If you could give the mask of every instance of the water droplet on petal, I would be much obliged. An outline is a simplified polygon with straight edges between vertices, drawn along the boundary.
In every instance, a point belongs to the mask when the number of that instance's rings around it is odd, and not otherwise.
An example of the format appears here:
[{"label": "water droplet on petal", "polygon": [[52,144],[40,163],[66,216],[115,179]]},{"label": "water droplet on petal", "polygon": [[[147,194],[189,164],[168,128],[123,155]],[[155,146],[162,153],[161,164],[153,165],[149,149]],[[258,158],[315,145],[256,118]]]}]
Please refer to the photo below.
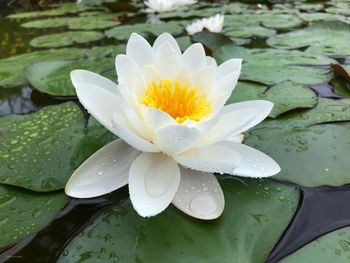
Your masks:
[{"label": "water droplet on petal", "polygon": [[99,176],[103,176],[104,174],[104,172],[102,171],[100,171],[96,174]]},{"label": "water droplet on petal", "polygon": [[208,215],[214,213],[217,209],[218,204],[217,203],[216,199],[210,195],[200,195],[192,200],[190,204],[190,208],[192,212],[198,215]]}]

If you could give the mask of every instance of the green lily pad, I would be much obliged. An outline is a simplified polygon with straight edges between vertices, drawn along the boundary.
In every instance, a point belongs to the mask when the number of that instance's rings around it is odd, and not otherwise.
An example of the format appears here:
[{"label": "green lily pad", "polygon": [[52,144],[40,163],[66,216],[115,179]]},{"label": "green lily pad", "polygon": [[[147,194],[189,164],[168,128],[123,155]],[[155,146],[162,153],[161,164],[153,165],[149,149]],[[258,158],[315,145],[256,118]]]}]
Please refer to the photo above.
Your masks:
[{"label": "green lily pad", "polygon": [[227,102],[228,104],[237,102],[251,100],[266,100],[270,101],[274,103],[274,107],[272,111],[269,116],[275,118],[281,114],[293,109],[300,108],[311,108],[315,106],[317,102],[317,97],[315,93],[311,90],[299,84],[288,81],[286,81],[277,84],[271,87],[250,83],[239,82],[231,96]]},{"label": "green lily pad", "polygon": [[46,93],[53,96],[76,96],[75,88],[72,85],[70,77],[70,72],[75,69],[82,69],[89,70],[102,75],[116,82],[117,77],[115,71],[114,62],[114,58],[104,58],[106,59],[92,60],[62,61],[49,61],[39,62],[30,65],[25,68],[25,76],[31,86],[43,93]]},{"label": "green lily pad", "polygon": [[345,17],[340,15],[330,14],[326,13],[317,12],[313,13],[300,13],[298,16],[303,20],[309,22],[319,21],[328,20],[333,20],[337,21],[337,20],[341,21],[345,20]]},{"label": "green lily pad", "polygon": [[277,120],[268,120],[259,125],[261,127],[270,127],[284,129],[290,129],[296,127],[306,127],[317,124],[333,122],[350,121],[350,99],[335,100],[331,99],[323,98],[319,98],[317,105],[313,109],[288,113],[282,116]]},{"label": "green lily pad", "polygon": [[295,5],[295,8],[300,9],[300,10],[313,13],[322,10],[324,7],[325,6],[321,3],[300,3]]},{"label": "green lily pad", "polygon": [[129,201],[126,201],[119,206],[115,206],[93,224],[80,233],[76,238],[72,240],[59,259],[59,263],[78,262],[93,262],[97,259],[102,260],[124,262],[218,262],[263,262],[281,235],[291,219],[297,207],[299,195],[297,189],[268,180],[263,181],[257,180],[238,179],[230,177],[220,180],[225,195],[226,205],[223,215],[219,219],[209,222],[199,221],[184,215],[178,210],[171,206],[159,215],[151,218],[143,218],[137,215]]},{"label": "green lily pad", "polygon": [[184,31],[184,27],[181,22],[175,21],[170,21],[170,22],[159,24],[139,24],[129,25],[117,26],[113,28],[108,30],[105,32],[106,36],[110,38],[114,38],[121,41],[125,41],[129,38],[131,33],[137,33],[141,35],[145,36],[149,34],[152,34],[156,36],[160,35],[162,33],[166,32],[170,33],[175,36],[180,35]]},{"label": "green lily pad", "polygon": [[309,262],[348,262],[350,258],[350,228],[346,227],[327,234],[323,236],[318,238],[314,241],[300,249],[295,252],[281,261],[281,263]]},{"label": "green lily pad", "polygon": [[346,5],[348,6],[340,7],[329,7],[324,10],[327,12],[327,13],[343,15],[348,16],[350,16],[350,5]]},{"label": "green lily pad", "polygon": [[30,41],[30,45],[34,47],[46,47],[50,48],[57,47],[63,47],[72,45],[75,43],[86,43],[99,40],[103,38],[103,34],[99,32],[91,31],[71,31],[69,32],[59,33],[41,36],[35,38]]},{"label": "green lily pad", "polygon": [[329,21],[323,22],[316,23],[304,29],[299,30],[284,34],[281,34],[268,39],[267,43],[271,46],[277,48],[287,49],[296,48],[307,47],[311,46],[312,50],[316,50],[320,53],[327,54],[346,55],[350,54],[350,48],[349,44],[350,40],[350,24],[338,21]]},{"label": "green lily pad", "polygon": [[332,71],[309,66],[301,66],[304,65],[314,65],[334,63],[334,60],[328,58],[320,55],[313,55],[305,52],[297,51],[289,51],[269,49],[248,49],[231,45],[226,45],[216,50],[213,55],[221,63],[232,58],[242,58],[243,62],[242,73],[240,77],[241,80],[248,80],[271,85],[287,80],[302,84],[315,84],[327,82],[333,77]]},{"label": "green lily pad", "polygon": [[68,198],[63,192],[45,193],[38,193],[13,187],[10,186],[0,185],[0,248],[2,248],[13,244],[27,236],[38,231],[50,222],[64,206],[68,202]]},{"label": "green lily pad", "polygon": [[349,170],[349,162],[348,153],[350,145],[350,127],[346,126],[334,125],[326,124],[328,125],[318,125],[305,128],[284,129],[274,128],[257,129],[249,133],[245,141],[249,145],[264,152],[273,158],[281,167],[281,172],[274,177],[274,179],[291,182],[302,186],[313,187],[325,185],[338,186],[350,183]]},{"label": "green lily pad", "polygon": [[95,47],[91,49],[68,48],[47,50],[38,51],[15,56],[0,60],[0,87],[10,87],[22,85],[26,84],[26,81],[24,77],[24,68],[29,64],[35,63],[40,61],[57,60],[68,60],[81,58],[98,59],[102,58],[115,56],[119,52],[124,53],[125,49],[123,45],[119,45],[117,46],[109,46]]},{"label": "green lily pad", "polygon": [[86,30],[103,29],[112,27],[118,25],[119,23],[118,21],[114,21],[112,15],[108,13],[104,14],[100,14],[98,19],[94,19],[88,16],[84,17],[64,17],[45,19],[32,21],[24,23],[20,26],[27,28],[50,28],[67,26],[69,30],[70,29]]},{"label": "green lily pad", "polygon": [[56,5],[51,5],[52,7],[56,7],[56,8],[48,10],[42,11],[29,12],[19,13],[13,14],[8,16],[8,18],[18,19],[29,18],[37,17],[50,16],[56,16],[68,14],[76,13],[93,9],[97,10],[96,9],[96,7],[88,6],[84,5],[80,5],[73,3],[64,3]]},{"label": "green lily pad", "polygon": [[244,27],[226,28],[224,31],[225,35],[235,38],[250,38],[255,36],[262,37],[270,37],[276,34],[276,31],[272,29],[268,29],[260,26],[248,26]]},{"label": "green lily pad", "polygon": [[[87,158],[98,149],[104,145],[106,139],[112,140],[115,137],[100,126],[94,125],[90,129],[85,127],[85,120],[84,115],[79,106],[72,102],[68,102],[60,105],[46,107],[32,114],[19,116],[17,115],[10,115],[0,118],[5,120],[0,123],[7,122],[8,128],[2,134],[0,138],[0,183],[14,185],[36,191],[49,191],[61,189],[65,186],[66,182],[76,168]],[[101,136],[96,136],[97,132]]]},{"label": "green lily pad", "polygon": [[157,15],[158,17],[162,19],[175,18],[185,18],[196,17],[201,18],[212,16],[218,13],[220,13],[220,7],[214,7],[198,8],[194,8],[192,4],[189,8],[184,8],[170,12],[164,12]]}]

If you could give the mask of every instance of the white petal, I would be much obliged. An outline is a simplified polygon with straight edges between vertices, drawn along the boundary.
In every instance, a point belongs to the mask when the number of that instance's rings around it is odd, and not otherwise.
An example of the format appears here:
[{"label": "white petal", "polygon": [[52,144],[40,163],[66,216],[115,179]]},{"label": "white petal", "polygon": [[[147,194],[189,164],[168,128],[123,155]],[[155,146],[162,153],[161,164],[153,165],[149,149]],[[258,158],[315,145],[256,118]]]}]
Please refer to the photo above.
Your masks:
[{"label": "white petal", "polygon": [[193,77],[192,82],[194,86],[202,88],[204,93],[209,95],[213,89],[214,77],[215,72],[213,67],[209,66],[205,66],[207,67],[204,67],[195,73]]},{"label": "white petal", "polygon": [[224,114],[225,112],[234,111],[240,109],[255,109],[257,112],[257,114],[253,120],[247,125],[237,132],[237,131],[231,134],[233,135],[237,135],[236,134],[244,132],[255,126],[264,120],[270,113],[274,105],[272,102],[263,100],[254,100],[250,101],[246,101],[237,103],[230,104],[224,107],[222,113]]},{"label": "white petal", "polygon": [[[135,61],[128,56],[124,55],[125,54],[121,54],[116,56],[115,64],[118,77],[118,83],[123,84],[133,84],[135,78],[141,79],[143,75],[142,73],[143,73],[141,69]],[[129,85],[128,89],[132,88]]]},{"label": "white petal", "polygon": [[158,50],[162,45],[165,41],[166,42],[171,45],[173,49],[176,53],[176,54],[180,55],[181,53],[180,47],[175,39],[171,34],[167,33],[162,33],[155,41],[153,45],[153,47],[154,51]]},{"label": "white petal", "polygon": [[224,145],[219,144],[210,145],[198,148],[194,148],[173,157],[178,163],[186,167],[196,170],[205,172],[218,173],[222,174],[224,173],[233,174],[237,166],[239,166],[242,158],[239,153],[229,148]]},{"label": "white petal", "polygon": [[126,142],[133,147],[140,151],[147,152],[159,152],[159,149],[153,144],[143,138],[136,133],[131,125],[124,115],[116,113],[114,113],[112,117],[113,127],[116,134]]},{"label": "white petal", "polygon": [[203,47],[201,43],[197,43],[190,46],[190,47],[186,49],[182,56],[183,62],[189,72],[193,74],[195,72],[199,70],[205,66],[206,64],[206,55]]},{"label": "white petal", "polygon": [[231,136],[226,140],[238,143],[242,143],[244,140],[244,134],[242,133],[240,134]]},{"label": "white petal", "polygon": [[177,190],[180,180],[180,171],[178,165],[170,158],[163,154],[142,153],[131,165],[129,179],[129,186],[130,198],[133,205],[138,214],[144,217],[148,217],[153,216],[161,212],[169,206]]},{"label": "white petal", "polygon": [[218,96],[219,98],[219,107],[221,108],[227,101],[230,97],[232,93],[235,88],[239,78],[239,73],[235,73],[237,74],[228,74],[225,76],[214,82],[214,86],[212,94],[214,96]]},{"label": "white petal", "polygon": [[198,219],[211,220],[219,217],[223,213],[225,202],[223,192],[215,176],[210,173],[205,173],[188,169],[181,168],[181,178],[178,190],[172,202],[172,204],[180,210],[189,215]]},{"label": "white petal", "polygon": [[163,79],[167,79],[172,80],[178,75],[178,73],[181,69],[181,63],[179,55],[175,49],[168,43],[170,42],[162,42],[162,43],[155,53],[154,62],[154,66],[158,69],[161,74]]},{"label": "white petal", "polygon": [[145,120],[149,125],[154,132],[160,129],[170,125],[178,125],[176,121],[168,114],[165,112],[152,107],[148,107],[144,106],[145,107],[142,107],[144,113],[145,119]]},{"label": "white petal", "polygon": [[231,59],[227,61],[218,66],[216,74],[216,79],[218,80],[225,76],[229,74],[237,74],[239,75],[241,71],[241,67],[242,59]]},{"label": "white petal", "polygon": [[217,68],[217,64],[216,60],[212,57],[208,56],[206,56],[206,64],[207,66],[211,66],[215,68]]},{"label": "white petal", "polygon": [[175,124],[177,125],[170,125],[160,129],[155,132],[154,142],[161,150],[163,152],[170,155],[176,154],[189,149],[195,144],[202,134],[202,131],[194,127],[192,128],[182,125]]},{"label": "white petal", "polygon": [[132,33],[128,41],[126,49],[126,55],[133,59],[137,64],[141,67],[146,64],[152,64],[154,54],[153,49],[149,43],[143,37],[136,33]]},{"label": "white petal", "polygon": [[144,65],[143,69],[144,75],[145,80],[147,85],[151,84],[153,81],[158,82],[159,82],[163,79],[160,72],[155,66],[151,65]]},{"label": "white petal", "polygon": [[128,183],[129,171],[131,165],[134,160],[140,153],[120,139],[119,139],[112,142],[100,149],[86,160],[73,174],[69,180],[65,188],[66,194],[72,197],[81,198],[89,198],[99,196],[113,191],[122,187]]},{"label": "white petal", "polygon": [[249,177],[257,178],[268,177],[272,176],[280,172],[280,167],[272,158],[265,154],[255,149],[243,144],[232,142],[221,142],[220,145],[224,145],[237,152],[242,156],[242,160],[239,166],[235,169],[233,174],[238,176]]},{"label": "white petal", "polygon": [[83,70],[75,70],[71,72],[71,79],[74,86],[76,90],[77,95],[81,103],[88,111],[92,116],[98,120],[101,124],[112,132],[115,132],[112,125],[112,114],[116,111],[115,106],[121,98],[118,94],[117,85],[105,78],[101,76],[91,72]]},{"label": "white petal", "polygon": [[228,111],[221,112],[217,115],[218,121],[213,125],[211,129],[209,129],[197,143],[197,146],[209,145],[220,141],[228,139],[231,135],[239,133],[252,122],[258,113],[256,109],[252,108],[243,108],[241,109],[237,108],[231,109],[226,110]]}]

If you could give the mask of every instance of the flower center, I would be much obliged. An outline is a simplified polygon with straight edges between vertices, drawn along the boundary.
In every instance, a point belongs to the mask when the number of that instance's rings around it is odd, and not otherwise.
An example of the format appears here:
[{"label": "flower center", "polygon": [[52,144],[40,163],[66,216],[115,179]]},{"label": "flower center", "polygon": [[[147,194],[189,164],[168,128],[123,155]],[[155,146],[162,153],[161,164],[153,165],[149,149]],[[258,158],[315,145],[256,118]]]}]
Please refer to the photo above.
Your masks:
[{"label": "flower center", "polygon": [[211,106],[204,94],[200,93],[200,87],[190,87],[188,83],[182,85],[177,81],[162,80],[159,82],[153,82],[147,86],[145,93],[141,98],[142,103],[147,106],[156,108],[167,113],[175,119],[179,124],[187,120],[199,121],[211,112]]}]

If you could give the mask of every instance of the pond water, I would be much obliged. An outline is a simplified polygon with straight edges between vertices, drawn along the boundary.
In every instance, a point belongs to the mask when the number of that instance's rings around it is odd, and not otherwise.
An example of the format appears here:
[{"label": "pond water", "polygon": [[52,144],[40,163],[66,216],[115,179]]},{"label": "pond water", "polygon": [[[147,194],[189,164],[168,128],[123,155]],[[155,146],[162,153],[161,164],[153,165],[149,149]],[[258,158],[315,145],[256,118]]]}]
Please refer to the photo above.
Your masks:
[{"label": "pond water", "polygon": [[[320,1],[204,1],[169,12],[154,14],[147,13],[142,1],[100,1],[84,0],[79,4],[72,2],[41,6],[26,3],[7,5],[2,2],[0,6],[0,245],[0,262],[253,262],[350,262],[350,256],[350,166],[348,160],[350,145],[350,20],[350,0]],[[132,32],[137,32],[151,42],[164,31],[173,34],[183,51],[193,42],[203,43],[208,55],[212,56],[220,63],[232,58],[243,58],[244,62],[239,83],[227,103],[261,99],[271,101],[276,105],[267,119],[246,134],[244,143],[265,152],[276,160],[283,170],[271,179],[250,179],[224,175],[217,176],[225,196],[225,211],[219,219],[205,222],[190,218],[172,206],[156,217],[142,219],[131,207],[127,186],[100,198],[84,199],[70,199],[63,193],[64,186],[75,169],[94,152],[116,137],[103,127],[80,105],[69,77],[70,70],[79,68],[91,70],[117,82],[113,60],[117,54],[125,53],[126,42]],[[202,32],[189,36],[184,28],[194,20],[218,14],[226,14],[222,33]]]}]

